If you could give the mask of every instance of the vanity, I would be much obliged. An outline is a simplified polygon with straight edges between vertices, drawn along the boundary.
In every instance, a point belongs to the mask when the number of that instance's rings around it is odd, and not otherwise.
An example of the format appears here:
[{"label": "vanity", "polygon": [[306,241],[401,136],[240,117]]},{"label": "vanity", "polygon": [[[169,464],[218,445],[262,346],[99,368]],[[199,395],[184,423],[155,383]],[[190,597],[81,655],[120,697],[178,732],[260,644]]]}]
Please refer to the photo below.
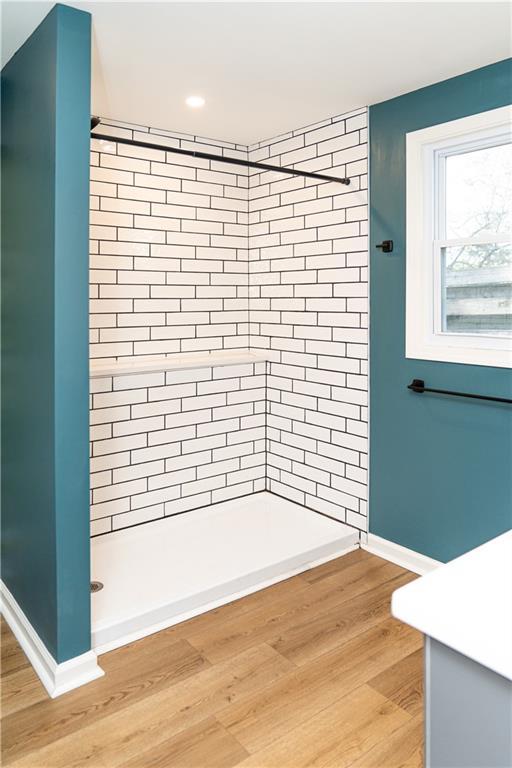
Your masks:
[{"label": "vanity", "polygon": [[392,599],[392,615],[422,632],[425,636],[425,768],[512,768],[512,531],[509,531],[394,592]]}]

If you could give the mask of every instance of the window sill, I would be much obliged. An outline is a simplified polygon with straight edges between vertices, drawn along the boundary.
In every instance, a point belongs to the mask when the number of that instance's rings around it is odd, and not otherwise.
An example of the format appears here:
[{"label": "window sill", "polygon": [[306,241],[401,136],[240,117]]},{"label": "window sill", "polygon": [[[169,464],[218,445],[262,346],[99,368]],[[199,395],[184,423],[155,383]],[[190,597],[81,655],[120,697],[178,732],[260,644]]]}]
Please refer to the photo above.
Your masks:
[{"label": "window sill", "polygon": [[508,348],[494,349],[479,347],[451,344],[445,339],[437,344],[416,340],[406,342],[405,356],[409,359],[428,360],[433,361],[503,368],[512,368],[512,344]]}]

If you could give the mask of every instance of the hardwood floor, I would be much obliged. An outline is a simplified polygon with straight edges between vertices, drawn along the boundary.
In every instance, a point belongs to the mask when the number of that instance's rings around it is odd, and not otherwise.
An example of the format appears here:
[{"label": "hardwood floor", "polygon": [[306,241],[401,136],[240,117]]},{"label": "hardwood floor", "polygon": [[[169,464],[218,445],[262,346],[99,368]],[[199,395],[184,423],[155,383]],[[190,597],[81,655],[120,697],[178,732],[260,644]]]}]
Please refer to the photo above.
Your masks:
[{"label": "hardwood floor", "polygon": [[100,657],[106,676],[54,700],[49,699],[5,623],[2,627],[2,765],[20,768],[234,768],[422,768],[422,636],[389,617],[390,593],[415,577],[395,565],[358,550],[308,572]]}]

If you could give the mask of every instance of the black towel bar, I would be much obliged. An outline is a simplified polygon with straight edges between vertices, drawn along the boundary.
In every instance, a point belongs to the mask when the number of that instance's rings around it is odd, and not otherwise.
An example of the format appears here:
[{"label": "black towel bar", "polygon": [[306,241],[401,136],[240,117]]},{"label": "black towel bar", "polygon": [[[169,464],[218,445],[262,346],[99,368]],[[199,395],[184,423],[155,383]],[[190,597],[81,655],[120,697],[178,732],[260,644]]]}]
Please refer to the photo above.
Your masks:
[{"label": "black towel bar", "polygon": [[416,393],[422,393],[427,392],[459,397],[463,397],[488,401],[499,402],[511,404],[512,403],[512,399],[476,394],[425,387],[425,381],[418,379],[413,379],[413,381],[406,387]]}]

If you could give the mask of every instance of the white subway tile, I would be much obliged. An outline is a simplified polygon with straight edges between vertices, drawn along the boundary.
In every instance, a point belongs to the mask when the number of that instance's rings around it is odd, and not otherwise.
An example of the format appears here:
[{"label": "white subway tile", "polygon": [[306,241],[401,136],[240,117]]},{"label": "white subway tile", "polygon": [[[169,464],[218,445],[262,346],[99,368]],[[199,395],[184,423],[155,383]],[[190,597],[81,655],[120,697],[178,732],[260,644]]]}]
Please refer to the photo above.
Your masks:
[{"label": "white subway tile", "polygon": [[182,496],[194,495],[215,489],[223,488],[226,483],[225,475],[221,475],[217,476],[209,477],[186,483],[182,487]]},{"label": "white subway tile", "polygon": [[109,501],[113,499],[117,499],[146,491],[147,484],[146,478],[141,478],[139,479],[118,483],[104,487],[96,488],[93,492],[93,504]]},{"label": "white subway tile", "polygon": [[201,494],[187,496],[184,498],[170,501],[165,504],[165,515],[170,516],[194,509],[209,505],[211,502],[211,496],[209,491]]},{"label": "white subway tile", "polygon": [[219,475],[238,470],[240,465],[240,460],[237,456],[236,458],[228,459],[222,461],[214,462],[210,462],[197,468],[197,475],[199,479],[211,476]]},{"label": "white subway tile", "polygon": [[104,439],[112,437],[112,428],[110,424],[102,424],[90,427],[89,434],[90,439],[93,443],[96,440]]},{"label": "white subway tile", "polygon": [[136,186],[138,187],[130,186],[118,185],[118,194],[119,198],[139,200],[139,201],[156,202],[164,203],[166,198],[166,194],[164,190],[160,189],[154,189],[149,187]]},{"label": "white subway tile", "polygon": [[191,424],[174,428],[165,428],[148,434],[148,445],[150,446],[178,442],[196,437],[197,429],[196,425]]},{"label": "white subway tile", "polygon": [[207,409],[178,413],[174,413],[166,417],[166,428],[174,428],[179,426],[183,426],[191,424],[198,424],[208,422],[212,420],[212,410],[209,408]]},{"label": "white subway tile", "polygon": [[159,401],[132,406],[132,418],[143,418],[165,414],[172,414],[177,413],[180,409],[180,400],[162,400],[164,401]]},{"label": "white subway tile", "polygon": [[165,468],[166,472],[172,472],[191,467],[198,467],[206,464],[210,465],[212,458],[212,454],[211,450],[205,450],[194,453],[193,452],[186,455],[182,455],[175,458],[171,458],[166,460]]},{"label": "white subway tile", "polygon": [[188,383],[167,385],[162,387],[164,381],[158,381],[159,386],[153,387],[149,389],[148,396],[148,401],[157,401],[180,398],[187,398],[196,395],[196,385],[194,382]]},{"label": "white subway tile", "polygon": [[91,537],[101,535],[112,531],[111,522],[111,518],[106,518],[101,518],[97,520],[91,520],[90,529],[90,533]]},{"label": "white subway tile", "polygon": [[188,440],[182,444],[182,450],[183,454],[194,452],[198,452],[211,449],[222,447],[226,444],[226,435],[223,434],[219,435],[215,435]]},{"label": "white subway tile", "polygon": [[179,485],[182,483],[187,483],[196,479],[196,467],[192,467],[184,470],[169,472],[151,477],[148,481],[148,490],[155,490],[169,487]]},{"label": "white subway tile", "polygon": [[305,504],[312,509],[335,519],[341,522],[345,522],[346,516],[346,511],[344,507],[331,501],[312,495],[306,495]]},{"label": "white subway tile", "polygon": [[121,467],[113,470],[113,483],[121,483],[139,478],[146,478],[156,474],[161,474],[164,470],[164,461],[162,460]]},{"label": "white subway tile", "polygon": [[222,501],[247,495],[253,492],[253,485],[251,482],[247,482],[212,491],[212,503],[216,503]]},{"label": "white subway tile", "polygon": [[304,493],[301,491],[295,488],[274,480],[270,480],[270,491],[280,496],[282,496],[302,505],[304,505]]},{"label": "white subway tile", "polygon": [[[141,187],[153,189],[175,191],[180,191],[181,183],[179,179],[140,173],[135,174],[134,182],[137,187]],[[121,181],[118,183],[131,183]],[[110,179],[104,179],[107,181]]]},{"label": "white subway tile", "polygon": [[107,470],[113,468],[122,467],[128,465],[130,461],[130,453],[125,451],[125,452],[92,457],[90,460],[90,469],[92,473],[99,471]]},{"label": "white subway tile", "polygon": [[162,429],[164,426],[164,417],[161,416],[144,419],[135,419],[131,418],[126,421],[123,421],[113,424],[113,436],[119,436],[133,434],[139,434],[145,432],[150,433],[156,430]]},{"label": "white subway tile", "polygon": [[110,439],[95,441],[93,445],[93,457],[101,456],[105,454],[118,453],[139,448],[141,448],[146,445],[146,434],[138,435],[139,434],[123,437],[115,437]]},{"label": "white subway tile", "polygon": [[122,514],[116,515],[113,519],[113,530],[115,530],[131,526],[161,518],[164,514],[164,505],[162,504],[152,506],[132,511]]},{"label": "white subway tile", "polygon": [[133,173],[131,172],[124,171],[92,166],[90,170],[90,178],[92,182],[105,182],[111,184],[131,185],[133,182]]},{"label": "white subway tile", "polygon": [[91,520],[95,520],[99,518],[115,515],[128,511],[130,506],[130,498],[122,498],[106,502],[92,505],[90,508]]}]

